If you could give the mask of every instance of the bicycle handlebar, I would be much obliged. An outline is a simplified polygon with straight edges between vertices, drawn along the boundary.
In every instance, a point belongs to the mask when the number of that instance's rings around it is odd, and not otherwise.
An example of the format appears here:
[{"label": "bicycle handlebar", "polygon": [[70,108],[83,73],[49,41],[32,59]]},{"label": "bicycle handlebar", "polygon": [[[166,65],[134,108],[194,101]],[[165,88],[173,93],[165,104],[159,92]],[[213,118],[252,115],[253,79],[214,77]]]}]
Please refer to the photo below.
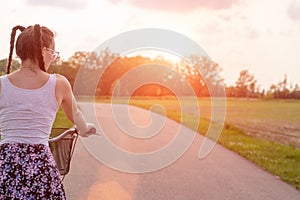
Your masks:
[{"label": "bicycle handlebar", "polygon": [[66,135],[71,134],[73,133],[78,134],[78,130],[74,127],[70,128],[59,135],[49,139],[50,144],[51,142],[55,142],[61,139],[66,136]]}]

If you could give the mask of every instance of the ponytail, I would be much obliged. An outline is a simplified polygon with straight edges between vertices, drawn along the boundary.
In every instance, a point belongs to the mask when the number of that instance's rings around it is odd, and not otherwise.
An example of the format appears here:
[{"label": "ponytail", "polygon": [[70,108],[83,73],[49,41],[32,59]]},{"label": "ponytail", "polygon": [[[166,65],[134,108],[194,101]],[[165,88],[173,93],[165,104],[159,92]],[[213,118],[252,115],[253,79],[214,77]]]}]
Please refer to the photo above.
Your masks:
[{"label": "ponytail", "polygon": [[10,41],[10,51],[8,60],[7,69],[7,74],[11,73],[10,72],[10,69],[12,61],[13,50],[14,48],[14,44],[16,32],[17,30],[21,30],[19,31],[24,32],[22,31],[26,28],[24,27],[19,25],[17,26],[16,26],[12,29]]},{"label": "ponytail", "polygon": [[39,67],[42,71],[46,71],[45,68],[45,66],[42,54],[42,44],[41,37],[42,39],[41,34],[41,28],[39,24],[35,24],[37,25],[34,25],[34,49],[36,54],[35,55],[37,59]]},{"label": "ponytail", "polygon": [[[13,51],[15,46],[17,56],[23,61],[30,59],[33,63],[37,64],[42,71],[46,71],[45,67],[44,58],[42,54],[42,47],[49,47],[54,41],[54,34],[51,30],[46,27],[36,24],[36,25],[25,28],[22,26],[16,26],[12,29],[10,45],[10,51],[7,68],[7,73],[10,73],[10,69],[12,60]],[[21,30],[22,33],[19,35],[15,42],[16,30]]]}]

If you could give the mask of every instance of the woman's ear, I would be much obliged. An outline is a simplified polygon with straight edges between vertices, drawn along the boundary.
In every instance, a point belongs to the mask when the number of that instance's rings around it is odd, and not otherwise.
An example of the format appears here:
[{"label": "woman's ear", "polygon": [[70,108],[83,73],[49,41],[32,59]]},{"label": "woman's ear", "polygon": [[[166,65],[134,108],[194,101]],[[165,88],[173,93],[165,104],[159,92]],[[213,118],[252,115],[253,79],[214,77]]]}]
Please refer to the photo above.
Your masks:
[{"label": "woman's ear", "polygon": [[43,47],[42,50],[42,56],[45,56],[46,47]]}]

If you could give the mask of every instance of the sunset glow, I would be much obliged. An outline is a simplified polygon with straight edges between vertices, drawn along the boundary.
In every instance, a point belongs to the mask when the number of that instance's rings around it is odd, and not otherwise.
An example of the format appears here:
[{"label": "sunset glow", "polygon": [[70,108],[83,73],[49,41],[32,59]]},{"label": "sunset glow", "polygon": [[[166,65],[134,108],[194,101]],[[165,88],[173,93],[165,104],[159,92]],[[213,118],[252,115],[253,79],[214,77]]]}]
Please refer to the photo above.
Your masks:
[{"label": "sunset glow", "polygon": [[75,51],[92,51],[100,44],[113,36],[129,30],[148,27],[153,28],[162,28],[172,30],[182,34],[198,43],[217,64],[223,69],[222,74],[227,84],[235,84],[241,70],[247,69],[254,75],[261,87],[268,88],[273,83],[277,84],[287,75],[289,82],[293,84],[300,83],[300,63],[298,57],[300,50],[300,1],[296,0],[282,1],[260,0],[252,1],[247,0],[213,1],[196,0],[182,1],[168,1],[110,0],[101,1],[93,0],[47,0],[43,1],[33,0],[13,0],[3,4],[0,16],[3,19],[1,23],[0,42],[2,46],[0,50],[0,59],[7,58],[9,47],[9,41],[11,28],[18,24],[26,26],[37,23],[48,26],[57,32],[56,49],[61,52],[61,58],[67,60]]}]

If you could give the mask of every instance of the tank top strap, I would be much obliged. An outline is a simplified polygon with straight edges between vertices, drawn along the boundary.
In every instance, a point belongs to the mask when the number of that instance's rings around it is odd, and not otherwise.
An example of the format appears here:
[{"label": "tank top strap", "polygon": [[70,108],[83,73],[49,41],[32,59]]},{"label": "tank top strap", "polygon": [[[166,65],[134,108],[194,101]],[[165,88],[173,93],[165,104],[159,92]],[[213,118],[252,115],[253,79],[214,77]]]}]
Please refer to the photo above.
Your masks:
[{"label": "tank top strap", "polygon": [[[45,85],[40,88],[37,89],[41,89],[45,87],[50,87],[55,90],[56,82],[56,74],[50,74],[50,76],[48,80],[45,84]],[[9,81],[8,76],[7,74],[0,76],[1,85],[1,89],[0,91],[4,91],[2,89],[7,87],[8,86],[12,86],[11,82]],[[18,88],[21,89],[23,88]],[[34,91],[33,89],[32,91]]]},{"label": "tank top strap", "polygon": [[1,96],[2,92],[6,90],[8,83],[9,85],[8,80],[9,82],[7,75],[7,74],[0,76],[1,85],[0,90],[0,94]]},{"label": "tank top strap", "polygon": [[56,74],[50,74],[50,77],[48,81],[51,87],[53,88],[53,86],[55,90],[56,82]]}]

